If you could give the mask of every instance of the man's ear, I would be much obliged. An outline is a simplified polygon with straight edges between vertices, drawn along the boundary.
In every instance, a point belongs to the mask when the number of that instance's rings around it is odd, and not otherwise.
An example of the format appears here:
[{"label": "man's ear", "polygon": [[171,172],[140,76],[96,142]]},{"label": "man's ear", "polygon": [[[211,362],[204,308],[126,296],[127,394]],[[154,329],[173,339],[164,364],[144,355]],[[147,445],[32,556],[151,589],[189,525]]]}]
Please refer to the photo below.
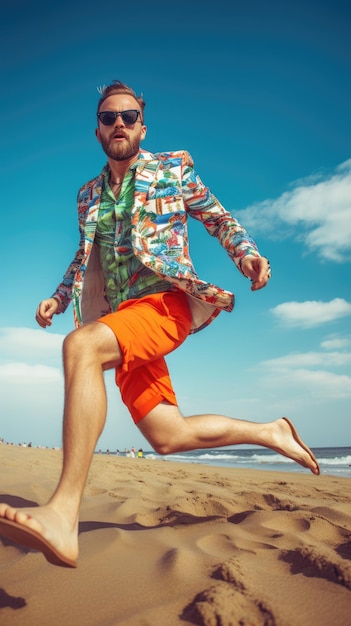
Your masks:
[{"label": "man's ear", "polygon": [[97,139],[100,144],[101,142],[101,137],[99,128],[96,128],[95,130],[95,134]]},{"label": "man's ear", "polygon": [[147,128],[144,124],[141,129],[141,140],[142,142],[145,138],[147,133]]}]

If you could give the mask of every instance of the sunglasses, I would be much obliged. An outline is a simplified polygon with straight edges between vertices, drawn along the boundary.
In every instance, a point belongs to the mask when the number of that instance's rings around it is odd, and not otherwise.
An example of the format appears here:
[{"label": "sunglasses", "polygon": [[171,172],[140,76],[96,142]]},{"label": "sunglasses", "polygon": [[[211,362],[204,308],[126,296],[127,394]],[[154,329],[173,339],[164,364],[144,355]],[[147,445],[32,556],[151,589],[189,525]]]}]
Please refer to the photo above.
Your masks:
[{"label": "sunglasses", "polygon": [[122,119],[123,123],[127,125],[131,125],[135,123],[140,115],[140,111],[136,110],[127,110],[122,112],[108,111],[104,111],[97,113],[97,116],[103,125],[109,126],[113,125],[119,115]]}]

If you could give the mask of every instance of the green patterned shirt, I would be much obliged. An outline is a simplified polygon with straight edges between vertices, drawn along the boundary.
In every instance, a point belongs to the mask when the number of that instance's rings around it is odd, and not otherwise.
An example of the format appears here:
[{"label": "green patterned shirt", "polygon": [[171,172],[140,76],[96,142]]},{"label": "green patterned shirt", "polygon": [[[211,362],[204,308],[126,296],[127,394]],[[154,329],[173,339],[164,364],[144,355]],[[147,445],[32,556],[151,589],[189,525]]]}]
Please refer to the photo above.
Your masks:
[{"label": "green patterned shirt", "polygon": [[134,254],[131,241],[131,210],[134,200],[134,183],[135,167],[132,166],[125,175],[119,197],[116,199],[109,185],[109,169],[105,171],[95,239],[100,251],[100,258],[105,278],[107,297],[112,310],[117,310],[119,304],[127,299],[140,298],[147,295],[175,289],[169,281],[160,278],[154,272],[143,265]]}]

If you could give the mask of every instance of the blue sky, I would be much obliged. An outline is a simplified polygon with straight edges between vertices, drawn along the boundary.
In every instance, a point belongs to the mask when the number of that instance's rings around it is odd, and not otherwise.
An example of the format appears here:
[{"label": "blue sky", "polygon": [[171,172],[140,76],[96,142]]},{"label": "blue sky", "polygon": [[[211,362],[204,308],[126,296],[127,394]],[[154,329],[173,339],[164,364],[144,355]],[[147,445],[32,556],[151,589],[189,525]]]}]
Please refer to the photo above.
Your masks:
[{"label": "blue sky", "polygon": [[[200,276],[236,293],[235,312],[221,314],[210,327],[192,337],[167,359],[182,413],[214,412],[262,422],[288,414],[311,446],[350,445],[351,347],[350,259],[351,255],[351,71],[350,4],[337,1],[271,2],[218,0],[208,7],[201,2],[153,3],[95,3],[61,2],[57,4],[13,0],[2,12],[1,81],[4,96],[1,103],[2,281],[0,320],[0,436],[8,441],[60,446],[63,387],[61,349],[63,337],[73,329],[72,309],[54,319],[53,327],[43,332],[33,319],[39,301],[51,295],[75,253],[78,241],[75,197],[80,186],[101,171],[106,158],[95,138],[95,112],[98,99],[97,87],[118,78],[145,95],[148,132],[143,147],[152,151],[186,149],[193,155],[197,172],[226,208],[245,226],[272,264],[272,280],[265,290],[253,293],[219,245],[196,223],[190,223],[191,254]],[[111,373],[105,375],[109,398],[108,422],[97,447],[114,449],[135,446],[149,448],[122,405]]]}]

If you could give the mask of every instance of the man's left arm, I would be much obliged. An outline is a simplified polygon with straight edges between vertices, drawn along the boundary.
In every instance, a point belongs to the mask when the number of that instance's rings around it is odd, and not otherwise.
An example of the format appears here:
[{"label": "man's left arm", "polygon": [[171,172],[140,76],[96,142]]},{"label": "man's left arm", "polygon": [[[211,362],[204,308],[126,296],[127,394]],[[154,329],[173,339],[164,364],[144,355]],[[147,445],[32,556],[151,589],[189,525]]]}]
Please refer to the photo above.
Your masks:
[{"label": "man's left arm", "polygon": [[252,290],[258,290],[266,285],[270,276],[270,269],[268,260],[261,256],[256,243],[246,230],[221,204],[218,200],[202,182],[193,167],[193,162],[189,153],[185,153],[182,181],[182,193],[188,214],[195,219],[201,221],[210,235],[216,237],[238,268],[241,273],[252,281]]}]

